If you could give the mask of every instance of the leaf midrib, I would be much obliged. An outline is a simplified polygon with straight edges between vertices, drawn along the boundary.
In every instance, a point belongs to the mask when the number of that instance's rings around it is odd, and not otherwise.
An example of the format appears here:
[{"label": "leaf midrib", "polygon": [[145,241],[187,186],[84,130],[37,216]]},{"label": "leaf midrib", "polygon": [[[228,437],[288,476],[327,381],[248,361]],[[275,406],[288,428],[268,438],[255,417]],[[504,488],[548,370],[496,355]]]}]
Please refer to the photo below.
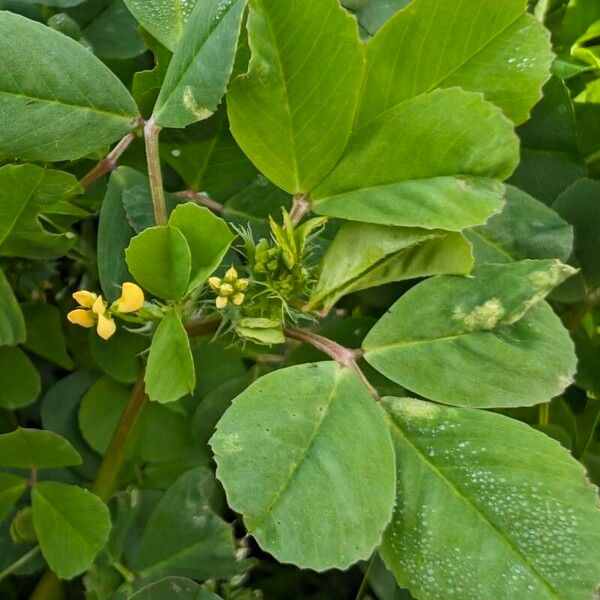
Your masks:
[{"label": "leaf midrib", "polygon": [[126,114],[113,112],[90,105],[77,104],[70,102],[66,102],[61,100],[53,99],[21,93],[15,92],[11,90],[0,89],[0,94],[4,94],[55,105],[91,112],[107,116],[113,119],[122,120],[131,123],[136,118],[136,114]]},{"label": "leaf midrib", "polygon": [[[476,56],[494,42],[527,13],[522,11],[517,17],[510,22],[507,26],[490,38],[469,55],[465,59],[435,82],[433,82],[426,88],[421,93],[415,94],[400,101],[379,112],[361,124],[357,130],[369,126],[371,122],[390,110],[419,96],[424,94],[428,94],[437,89],[443,87],[443,83],[472,60]],[[406,9],[402,9],[398,14]]]},{"label": "leaf midrib", "polygon": [[478,516],[482,522],[490,528],[508,547],[535,578],[539,581],[553,599],[561,600],[561,598],[550,584],[538,571],[522,552],[502,530],[490,520],[484,512],[469,497],[458,485],[445,475],[433,461],[409,438],[407,434],[393,417],[388,412],[388,420],[405,442],[409,446],[413,449],[415,454],[438,476],[440,480]]},{"label": "leaf midrib", "polygon": [[305,447],[297,460],[293,461],[293,465],[287,477],[275,494],[266,509],[253,521],[252,526],[249,530],[256,531],[268,517],[272,515],[274,509],[284,494],[290,487],[293,481],[305,460],[330,412],[331,407],[336,397],[336,393],[341,379],[344,373],[340,368],[335,371],[335,378],[325,404],[321,418],[317,421]]},{"label": "leaf midrib", "polygon": [[[30,190],[22,204],[20,209],[15,216],[11,223],[9,223],[5,235],[0,240],[0,248],[11,235],[15,227],[30,204],[45,177],[45,172],[42,171],[38,180]],[[11,172],[12,179],[15,180],[14,176]]]},{"label": "leaf midrib", "polygon": [[56,505],[49,501],[40,490],[39,491],[39,486],[35,488],[35,492],[39,499],[45,504],[46,508],[58,515],[62,520],[74,534],[74,537],[79,538],[88,549],[91,554],[96,554],[96,549],[93,544],[88,541],[80,532],[68,519],[66,515],[58,509]]},{"label": "leaf midrib", "polygon": [[[205,537],[205,538],[185,547],[174,553],[159,560],[139,572],[139,578],[146,578],[157,572],[160,573],[163,568],[174,563],[176,564],[180,559],[189,555],[194,555],[197,551],[205,548],[214,550],[215,547],[214,540],[209,537]],[[211,533],[219,533],[217,530]]]},{"label": "leaf midrib", "polygon": [[[456,179],[465,179],[470,182],[475,180],[478,184],[482,180],[489,182],[497,182],[499,178],[491,176],[469,174],[462,172],[457,173],[449,173],[433,174],[430,176],[401,179],[394,182],[361,187],[341,192],[326,196],[311,198],[313,205],[317,206],[322,203],[331,202],[347,195],[368,192],[377,191],[383,188],[393,187],[412,182],[428,182],[432,180],[445,178]],[[490,197],[492,195],[490,190]]]},{"label": "leaf midrib", "polygon": [[[171,100],[179,88],[198,57],[204,49],[208,41],[223,24],[226,17],[232,9],[240,0],[235,0],[226,7],[215,27],[209,31],[207,36],[201,43],[200,48],[195,52],[190,60],[177,79],[170,92],[158,108],[158,111],[155,106],[152,116],[157,123],[160,119],[160,116],[163,114]],[[180,36],[178,43],[178,49],[181,45],[184,37]],[[191,17],[188,22],[192,22]],[[172,60],[170,64],[175,64]]]}]

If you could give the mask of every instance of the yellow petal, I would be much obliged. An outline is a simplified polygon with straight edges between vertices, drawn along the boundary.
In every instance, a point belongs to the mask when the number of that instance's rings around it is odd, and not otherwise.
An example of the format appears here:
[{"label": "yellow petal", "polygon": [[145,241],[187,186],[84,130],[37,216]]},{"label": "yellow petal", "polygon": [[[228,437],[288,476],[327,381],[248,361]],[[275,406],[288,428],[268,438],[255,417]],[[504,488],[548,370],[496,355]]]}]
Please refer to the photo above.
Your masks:
[{"label": "yellow petal", "polygon": [[96,322],[95,316],[90,310],[80,309],[82,308],[73,310],[68,313],[67,318],[71,323],[84,327],[89,328],[94,326]]},{"label": "yellow petal", "polygon": [[243,303],[245,296],[243,293],[238,293],[233,296],[232,301],[232,302],[235,306],[239,306]]},{"label": "yellow petal", "polygon": [[218,291],[220,286],[222,282],[221,278],[217,277],[210,277],[208,281],[209,284],[213,291]]},{"label": "yellow petal", "polygon": [[218,309],[224,309],[227,305],[229,300],[225,297],[220,296],[218,297],[217,297],[215,302]]},{"label": "yellow petal", "polygon": [[237,290],[241,291],[245,290],[248,286],[249,284],[249,280],[247,279],[240,279],[236,282],[235,286]]},{"label": "yellow petal", "polygon": [[225,274],[225,278],[229,280],[234,280],[237,278],[238,274],[236,269],[232,266],[227,270]]},{"label": "yellow petal", "polygon": [[113,319],[109,317],[104,316],[103,314],[99,314],[98,318],[97,331],[98,334],[102,339],[107,340],[115,333],[116,329],[116,325]]},{"label": "yellow petal", "polygon": [[118,312],[125,313],[134,312],[140,309],[144,303],[144,294],[142,289],[134,283],[130,282],[123,283],[121,296],[118,302]]},{"label": "yellow petal", "polygon": [[86,290],[80,290],[73,293],[72,296],[77,302],[81,306],[85,308],[92,308],[93,305],[97,298],[97,294],[90,292]]},{"label": "yellow petal", "polygon": [[106,306],[103,299],[101,295],[100,294],[95,301],[92,306],[92,311],[97,314],[99,315],[103,315],[104,314],[106,310]]},{"label": "yellow petal", "polygon": [[230,284],[225,283],[220,286],[219,291],[220,295],[225,296],[227,296],[233,293],[234,289],[233,288]]}]

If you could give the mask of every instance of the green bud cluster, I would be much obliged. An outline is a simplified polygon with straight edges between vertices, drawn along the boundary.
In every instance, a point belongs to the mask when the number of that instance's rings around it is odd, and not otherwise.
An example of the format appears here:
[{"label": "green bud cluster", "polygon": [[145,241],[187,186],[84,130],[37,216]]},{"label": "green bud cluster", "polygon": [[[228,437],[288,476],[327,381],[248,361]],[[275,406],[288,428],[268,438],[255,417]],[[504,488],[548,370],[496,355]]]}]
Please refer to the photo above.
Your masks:
[{"label": "green bud cluster", "polygon": [[300,263],[289,266],[289,262],[286,258],[284,249],[278,245],[272,245],[266,239],[261,239],[257,244],[254,257],[253,273],[257,281],[261,281],[283,298],[289,298],[303,293],[307,280],[306,272]]}]

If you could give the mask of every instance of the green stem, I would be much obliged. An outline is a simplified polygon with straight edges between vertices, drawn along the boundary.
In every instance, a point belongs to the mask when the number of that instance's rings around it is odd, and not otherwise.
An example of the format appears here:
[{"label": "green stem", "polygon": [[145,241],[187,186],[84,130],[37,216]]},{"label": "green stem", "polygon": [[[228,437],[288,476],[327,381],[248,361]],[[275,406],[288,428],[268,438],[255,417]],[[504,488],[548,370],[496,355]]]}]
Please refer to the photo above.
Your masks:
[{"label": "green stem", "polygon": [[167,213],[163,185],[158,142],[161,127],[155,124],[154,119],[150,118],[146,123],[144,127],[145,144],[147,161],[147,166],[150,184],[155,220],[156,225],[163,225],[167,223]]},{"label": "green stem", "polygon": [[293,198],[293,202],[290,213],[290,219],[294,225],[298,225],[302,219],[311,209],[312,204],[309,197],[305,194],[296,194]]},{"label": "green stem", "polygon": [[301,329],[294,327],[285,327],[284,333],[287,338],[296,340],[311,345],[327,355],[342,366],[353,369],[367,389],[376,400],[379,400],[379,395],[377,391],[370,383],[358,365],[358,360],[361,355],[361,351],[348,348],[315,333],[309,330]]},{"label": "green stem", "polygon": [[[147,400],[144,388],[144,372],[142,371],[135,384],[124,411],[110,441],[99,470],[91,490],[105,502],[109,499],[115,488],[115,484],[134,432],[136,425]],[[38,583],[29,600],[59,600],[63,597],[62,586],[60,581],[52,571],[47,570]]]},{"label": "green stem", "polygon": [[374,552],[369,561],[365,570],[363,578],[360,586],[356,595],[355,600],[362,600],[367,591],[369,587],[369,578],[374,562],[375,562],[376,552]]},{"label": "green stem", "polygon": [[224,205],[212,199],[205,194],[200,192],[196,192],[193,190],[189,189],[183,191],[177,192],[174,194],[180,197],[190,200],[200,205],[208,208],[213,211],[217,213],[221,213],[225,209]]},{"label": "green stem", "polygon": [[549,421],[549,403],[543,403],[539,405],[539,424],[542,425],[548,425]]},{"label": "green stem", "polygon": [[32,558],[38,554],[40,550],[40,546],[35,546],[17,560],[4,569],[0,574],[0,582],[13,573],[18,569],[25,564]]},{"label": "green stem", "polygon": [[103,176],[111,172],[116,169],[118,160],[137,136],[134,132],[131,132],[121,139],[109,154],[98,162],[79,182],[84,189],[87,188]]},{"label": "green stem", "polygon": [[124,411],[113,434],[103,459],[94,484],[90,490],[104,501],[108,500],[114,491],[116,481],[133,435],[136,425],[147,400],[144,388],[143,370],[135,384]]}]

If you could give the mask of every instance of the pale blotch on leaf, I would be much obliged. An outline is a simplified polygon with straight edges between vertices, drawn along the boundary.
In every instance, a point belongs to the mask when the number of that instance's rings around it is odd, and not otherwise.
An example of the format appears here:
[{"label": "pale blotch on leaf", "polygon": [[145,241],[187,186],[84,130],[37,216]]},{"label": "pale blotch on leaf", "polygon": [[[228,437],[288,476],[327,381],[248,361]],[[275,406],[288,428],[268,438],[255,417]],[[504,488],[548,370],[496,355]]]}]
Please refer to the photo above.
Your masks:
[{"label": "pale blotch on leaf", "polygon": [[505,314],[505,310],[501,301],[497,298],[492,298],[484,303],[483,305],[477,306],[469,313],[465,313],[461,307],[454,307],[453,318],[459,321],[470,331],[481,329],[490,330],[496,327],[501,321]]},{"label": "pale blotch on leaf", "polygon": [[409,413],[412,419],[431,420],[439,418],[439,409],[435,404],[428,402],[415,403],[411,402],[409,406],[402,398],[390,398],[390,404],[393,410]]},{"label": "pale blotch on leaf", "polygon": [[191,86],[185,86],[183,96],[183,101],[185,108],[192,112],[196,116],[198,120],[203,120],[209,117],[213,114],[213,111],[205,108],[198,107],[192,91]]},{"label": "pale blotch on leaf", "polygon": [[535,271],[529,275],[530,282],[535,287],[545,291],[550,290],[563,281],[577,272],[578,270],[557,260],[556,262],[547,269]]}]

